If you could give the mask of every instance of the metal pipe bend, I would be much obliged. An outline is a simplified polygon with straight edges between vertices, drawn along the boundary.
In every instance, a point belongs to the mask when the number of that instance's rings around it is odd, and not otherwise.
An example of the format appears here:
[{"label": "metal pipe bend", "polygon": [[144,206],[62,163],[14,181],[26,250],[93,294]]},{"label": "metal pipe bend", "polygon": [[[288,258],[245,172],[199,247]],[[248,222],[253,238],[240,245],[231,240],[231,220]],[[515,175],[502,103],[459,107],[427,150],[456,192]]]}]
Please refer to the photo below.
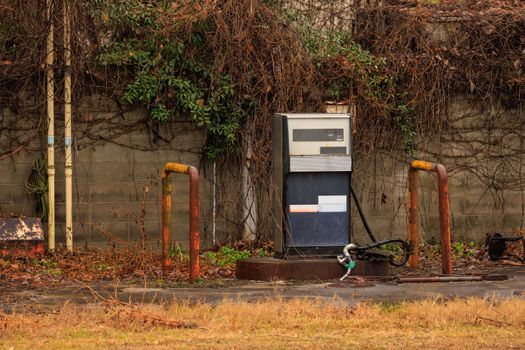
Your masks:
[{"label": "metal pipe bend", "polygon": [[357,250],[357,246],[355,244],[351,243],[347,245],[346,245],[343,250],[343,254],[345,258],[350,256],[349,250],[350,251],[355,251]]}]

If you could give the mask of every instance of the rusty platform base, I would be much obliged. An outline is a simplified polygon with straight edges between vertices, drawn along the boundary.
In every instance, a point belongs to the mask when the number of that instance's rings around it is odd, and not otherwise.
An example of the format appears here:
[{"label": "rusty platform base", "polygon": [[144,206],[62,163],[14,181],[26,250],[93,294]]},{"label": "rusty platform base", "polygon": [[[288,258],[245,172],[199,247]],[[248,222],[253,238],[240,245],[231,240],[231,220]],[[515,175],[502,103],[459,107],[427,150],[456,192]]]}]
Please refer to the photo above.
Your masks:
[{"label": "rusty platform base", "polygon": [[[302,259],[290,260],[278,259],[270,257],[258,257],[245,259],[238,261],[236,267],[236,275],[238,279],[267,281],[278,280],[326,280],[337,279],[343,276],[346,270],[335,258],[331,259]],[[352,272],[352,276],[388,276],[390,272],[390,264],[386,261],[379,262],[361,261],[357,261],[356,267]]]}]

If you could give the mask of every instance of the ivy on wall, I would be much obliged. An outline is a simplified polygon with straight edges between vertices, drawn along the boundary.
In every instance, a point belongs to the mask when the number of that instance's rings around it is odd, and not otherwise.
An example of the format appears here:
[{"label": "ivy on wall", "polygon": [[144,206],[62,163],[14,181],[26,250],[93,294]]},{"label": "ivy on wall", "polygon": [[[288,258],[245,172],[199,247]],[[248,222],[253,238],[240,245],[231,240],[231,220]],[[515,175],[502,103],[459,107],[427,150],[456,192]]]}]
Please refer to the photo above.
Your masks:
[{"label": "ivy on wall", "polygon": [[[269,155],[269,115],[279,111],[320,111],[323,100],[356,101],[364,109],[359,117],[381,120],[379,124],[403,134],[406,151],[412,151],[415,126],[408,97],[399,93],[397,76],[390,71],[391,64],[381,54],[374,54],[355,42],[353,36],[343,30],[337,32],[319,29],[304,13],[282,9],[271,1],[226,0],[221,2],[182,1],[104,0],[69,1],[72,10],[74,91],[78,95],[91,93],[87,85],[94,80],[126,103],[141,105],[148,109],[150,118],[160,123],[169,120],[188,117],[207,132],[205,153],[209,159],[227,153],[236,153],[245,131],[254,135],[252,149],[259,149],[260,172],[267,171]],[[38,78],[37,72],[44,67],[47,26],[44,3],[28,0],[34,10],[27,16],[14,6],[6,6],[8,13],[0,15],[0,48],[3,62],[9,62],[9,66],[0,66],[0,85],[20,81],[19,86],[29,86],[27,82]],[[61,4],[55,1],[53,12],[57,38],[60,37]],[[60,55],[56,55],[56,70],[59,77],[61,68]],[[56,40],[57,53],[61,50],[60,41]],[[13,95],[11,85],[6,94]],[[14,0],[0,0],[8,4]]]},{"label": "ivy on wall", "polygon": [[405,93],[401,93],[394,75],[389,71],[389,63],[386,58],[380,55],[374,55],[353,40],[352,34],[347,30],[336,31],[323,29],[314,25],[312,20],[307,13],[295,10],[285,9],[283,13],[283,21],[293,26],[299,34],[304,48],[310,54],[319,72],[329,78],[324,88],[327,92],[325,98],[335,101],[349,101],[354,102],[358,99],[365,100],[367,105],[375,110],[374,114],[383,118],[386,123],[393,121],[404,141],[404,148],[409,156],[413,156],[415,148],[416,127],[412,108],[406,103],[407,97]]},{"label": "ivy on wall", "polygon": [[120,2],[94,0],[91,5],[92,13],[105,25],[108,42],[102,49],[98,57],[99,62],[104,65],[125,67],[132,71],[132,78],[121,99],[128,104],[137,103],[147,108],[152,119],[162,122],[172,118],[189,115],[196,125],[207,131],[206,154],[208,158],[216,158],[220,153],[237,151],[237,136],[243,117],[243,111],[234,101],[235,89],[228,75],[216,73],[212,63],[207,56],[208,48],[204,38],[204,31],[208,30],[209,23],[204,22],[194,27],[192,32],[182,36],[178,28],[166,29],[166,16],[170,16],[171,2],[167,1],[154,5],[135,0]]},{"label": "ivy on wall", "polygon": [[[149,110],[151,118],[160,122],[186,114],[199,126],[207,130],[206,156],[213,158],[226,152],[236,152],[240,127],[250,110],[252,101],[241,101],[234,83],[228,74],[217,73],[208,34],[217,29],[214,22],[208,16],[196,21],[190,28],[179,25],[172,17],[178,8],[177,2],[163,1],[154,4],[137,0],[128,0],[116,2],[105,0],[91,0],[89,7],[91,14],[102,25],[104,38],[106,42],[98,56],[98,61],[104,65],[125,67],[131,71],[132,80],[125,89],[122,100],[128,104],[139,103]],[[388,74],[387,63],[385,57],[375,56],[354,42],[347,31],[336,32],[323,30],[313,26],[307,17],[296,11],[282,11],[279,21],[285,26],[291,26],[297,35],[306,58],[314,64],[322,100],[352,101],[357,96],[366,99],[368,104],[387,121],[397,123],[405,141],[405,148],[410,154],[413,150],[415,127],[410,116],[410,108],[402,103],[396,90],[395,77]]]}]

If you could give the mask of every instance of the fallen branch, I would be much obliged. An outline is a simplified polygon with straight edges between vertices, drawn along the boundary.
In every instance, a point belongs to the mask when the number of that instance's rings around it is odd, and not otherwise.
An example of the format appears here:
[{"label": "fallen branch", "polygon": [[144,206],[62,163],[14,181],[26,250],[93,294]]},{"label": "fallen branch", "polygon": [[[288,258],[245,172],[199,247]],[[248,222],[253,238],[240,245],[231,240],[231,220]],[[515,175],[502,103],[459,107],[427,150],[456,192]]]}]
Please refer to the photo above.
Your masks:
[{"label": "fallen branch", "polygon": [[484,321],[496,326],[513,326],[510,323],[498,320],[496,320],[479,316],[475,318],[478,323],[482,323],[478,321]]}]

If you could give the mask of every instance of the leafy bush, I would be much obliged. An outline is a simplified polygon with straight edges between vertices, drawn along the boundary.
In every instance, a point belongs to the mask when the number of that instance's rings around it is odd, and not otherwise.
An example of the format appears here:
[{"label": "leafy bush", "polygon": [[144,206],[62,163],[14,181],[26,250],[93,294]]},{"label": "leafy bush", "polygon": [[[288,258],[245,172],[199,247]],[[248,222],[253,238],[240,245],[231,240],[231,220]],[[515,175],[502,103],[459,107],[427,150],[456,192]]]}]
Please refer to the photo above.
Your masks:
[{"label": "leafy bush", "polygon": [[[161,2],[154,6],[138,0],[127,0],[122,2],[111,2],[100,0],[92,0],[90,8],[92,12],[106,28],[106,35],[110,39],[97,58],[101,64],[124,67],[132,71],[132,81],[128,84],[122,97],[123,101],[129,104],[137,103],[147,108],[152,119],[163,123],[171,118],[190,116],[197,126],[204,128],[207,132],[206,156],[212,159],[227,151],[235,152],[237,135],[243,116],[241,108],[234,103],[235,89],[227,74],[218,74],[209,56],[209,49],[203,37],[211,24],[204,21],[193,27],[190,33],[185,32],[166,20],[172,10],[171,1]],[[172,30],[165,30],[168,24],[173,25]]]}]

